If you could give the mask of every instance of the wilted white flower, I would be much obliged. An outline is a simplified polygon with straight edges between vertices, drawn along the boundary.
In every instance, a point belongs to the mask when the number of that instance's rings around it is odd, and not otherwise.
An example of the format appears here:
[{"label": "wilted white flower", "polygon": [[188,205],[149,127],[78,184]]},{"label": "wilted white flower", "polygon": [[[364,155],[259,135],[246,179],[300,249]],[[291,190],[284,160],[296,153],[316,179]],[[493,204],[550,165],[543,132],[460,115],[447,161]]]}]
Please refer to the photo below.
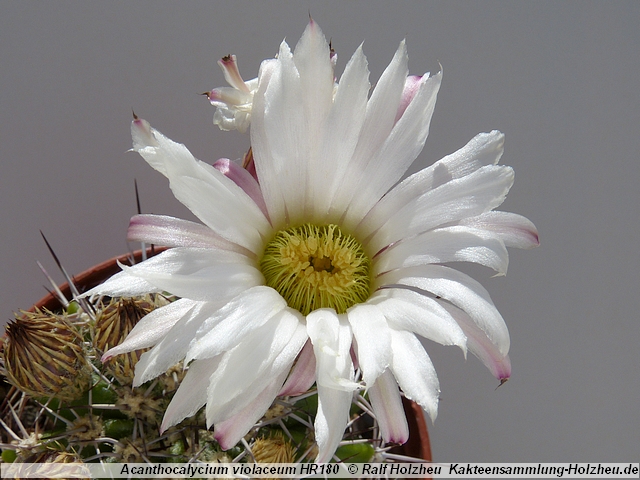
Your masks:
[{"label": "wilted white flower", "polygon": [[258,78],[253,79],[245,82],[240,75],[235,55],[227,55],[217,62],[222,69],[226,80],[231,87],[222,87],[216,88],[206,93],[212,105],[216,106],[213,121],[223,131],[238,130],[244,133],[250,125],[252,103],[254,94],[258,85]]},{"label": "wilted white flower", "polygon": [[[190,369],[164,416],[163,430],[198,411],[206,403],[207,423],[224,449],[233,446],[267,410],[276,395],[304,392],[316,381],[319,403],[315,424],[320,463],[330,459],[343,435],[354,390],[366,387],[385,441],[403,443],[409,434],[399,392],[420,404],[434,419],[440,390],[435,370],[418,336],[473,352],[499,380],[510,376],[508,329],[485,290],[478,282],[444,264],[460,261],[475,262],[504,275],[508,261],[506,246],[526,248],[538,245],[537,229],[527,219],[514,214],[494,211],[503,201],[514,180],[512,168],[497,165],[503,151],[503,135],[496,131],[478,135],[460,150],[398,183],[424,146],[442,75],[408,76],[406,47],[403,41],[371,94],[366,57],[358,47],[336,86],[330,49],[319,27],[311,21],[293,53],[284,41],[276,58],[262,63],[255,90],[248,86],[245,101],[251,96],[250,133],[256,176],[224,159],[212,166],[195,159],[184,146],[170,140],[138,118],[132,124],[134,147],[150,165],[167,177],[174,193],[205,225],[164,216],[138,215],[131,220],[128,239],[176,247],[133,267],[129,267],[88,293],[127,296],[164,291],[181,298],[143,317],[123,344],[109,351],[104,357],[149,347],[136,366],[134,385],[143,384],[184,358]],[[244,90],[238,79],[229,81],[239,92]]]}]

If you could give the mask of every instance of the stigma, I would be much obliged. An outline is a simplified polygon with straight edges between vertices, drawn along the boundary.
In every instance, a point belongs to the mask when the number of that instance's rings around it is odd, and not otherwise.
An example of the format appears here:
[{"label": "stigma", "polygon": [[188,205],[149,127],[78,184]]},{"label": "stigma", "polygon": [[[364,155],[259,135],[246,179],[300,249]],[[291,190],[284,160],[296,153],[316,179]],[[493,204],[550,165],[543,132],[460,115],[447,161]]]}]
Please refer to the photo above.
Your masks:
[{"label": "stigma", "polygon": [[290,307],[295,309],[306,315],[319,308],[333,308],[338,313],[345,313],[348,308],[358,303],[364,302],[370,295],[370,267],[371,263],[362,246],[353,236],[343,233],[337,225],[333,224],[319,226],[311,224],[304,224],[300,226],[277,232],[272,240],[266,244],[260,267],[268,285],[278,291]]}]

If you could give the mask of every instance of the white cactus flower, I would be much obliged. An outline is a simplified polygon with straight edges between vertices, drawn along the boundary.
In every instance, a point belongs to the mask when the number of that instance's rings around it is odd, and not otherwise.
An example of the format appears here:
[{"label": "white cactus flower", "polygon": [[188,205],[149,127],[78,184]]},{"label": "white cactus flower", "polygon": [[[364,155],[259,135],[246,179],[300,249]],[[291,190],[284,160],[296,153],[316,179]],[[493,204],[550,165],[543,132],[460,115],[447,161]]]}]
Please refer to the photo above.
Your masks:
[{"label": "white cactus flower", "polygon": [[157,215],[138,215],[131,220],[128,239],[175,247],[123,271],[86,294],[131,295],[166,291],[181,298],[141,319],[124,343],[108,352],[105,357],[153,346],[136,365],[135,385],[143,384],[184,358],[189,371],[165,414],[163,430],[206,406],[207,423],[224,449],[235,445],[269,407],[277,395],[301,393],[316,382],[319,398],[315,427],[319,462],[329,461],[343,436],[354,391],[366,387],[385,442],[405,443],[409,432],[401,403],[401,393],[419,404],[435,419],[440,388],[435,370],[418,336],[472,352],[501,380],[510,376],[509,335],[504,321],[481,284],[446,264],[459,261],[483,264],[504,275],[508,262],[507,247],[529,248],[539,244],[535,226],[523,216],[493,210],[503,202],[515,178],[510,167],[497,165],[503,151],[503,135],[497,131],[480,134],[455,153],[400,181],[425,144],[442,74],[409,77],[407,51],[403,41],[371,93],[366,57],[358,47],[336,85],[330,49],[318,25],[311,21],[293,53],[284,41],[276,58],[265,61],[255,82],[242,82],[231,56],[223,67],[234,92],[218,89],[219,126],[244,130],[249,124],[255,174],[223,159],[212,166],[194,158],[189,151],[136,118],[132,126],[134,148],[152,167],[168,177],[173,194],[201,220],[203,224]]}]

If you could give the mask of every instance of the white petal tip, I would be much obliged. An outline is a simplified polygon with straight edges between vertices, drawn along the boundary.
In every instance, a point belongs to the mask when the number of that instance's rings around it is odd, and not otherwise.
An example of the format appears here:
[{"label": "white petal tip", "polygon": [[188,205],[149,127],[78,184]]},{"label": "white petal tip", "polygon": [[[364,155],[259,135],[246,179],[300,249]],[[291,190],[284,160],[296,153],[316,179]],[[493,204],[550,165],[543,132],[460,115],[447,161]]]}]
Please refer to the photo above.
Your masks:
[{"label": "white petal tip", "polygon": [[437,405],[433,407],[428,409],[427,412],[433,424],[435,421],[437,417],[438,412],[437,411]]}]

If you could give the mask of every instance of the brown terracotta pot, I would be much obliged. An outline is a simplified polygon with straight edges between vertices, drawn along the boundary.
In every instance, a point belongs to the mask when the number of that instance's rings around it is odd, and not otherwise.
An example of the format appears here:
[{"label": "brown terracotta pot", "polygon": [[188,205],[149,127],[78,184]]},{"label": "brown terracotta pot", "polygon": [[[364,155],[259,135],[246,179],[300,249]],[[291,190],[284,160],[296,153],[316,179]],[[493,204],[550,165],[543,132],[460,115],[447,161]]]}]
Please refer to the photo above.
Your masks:
[{"label": "brown terracotta pot", "polygon": [[416,403],[404,397],[402,399],[405,412],[407,419],[409,430],[409,439],[404,445],[397,447],[398,453],[409,457],[420,458],[427,461],[432,461],[431,449],[426,420],[424,413],[421,407]]},{"label": "brown terracotta pot", "polygon": [[[403,397],[402,399],[410,434],[406,444],[392,448],[393,453],[415,458],[419,458],[428,461],[432,461],[430,443],[425,416],[421,407],[414,402]],[[130,254],[125,254],[105,261],[73,277],[74,283],[81,292],[100,284],[121,270],[117,262],[129,264],[132,255],[136,264],[142,260],[142,251],[138,250]],[[51,293],[44,297],[31,308],[31,312],[36,308],[45,308],[52,311],[60,309],[61,305],[56,296]],[[149,247],[146,255],[150,257],[166,249],[165,247]],[[59,287],[65,297],[71,298],[70,286],[66,283]]]}]

